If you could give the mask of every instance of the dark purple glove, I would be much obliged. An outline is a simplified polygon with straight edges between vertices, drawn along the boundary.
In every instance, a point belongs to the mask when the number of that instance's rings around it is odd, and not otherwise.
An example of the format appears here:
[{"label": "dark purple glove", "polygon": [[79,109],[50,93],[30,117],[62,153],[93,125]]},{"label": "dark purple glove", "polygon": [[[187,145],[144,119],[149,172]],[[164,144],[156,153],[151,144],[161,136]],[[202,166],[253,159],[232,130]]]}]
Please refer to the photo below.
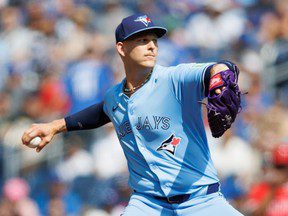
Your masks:
[{"label": "dark purple glove", "polygon": [[[206,105],[209,125],[212,133],[213,137],[217,138],[223,135],[226,130],[230,128],[236,117],[241,108],[241,93],[237,83],[239,71],[235,72],[230,70],[227,70],[220,72],[215,75],[211,77],[210,82],[208,97],[208,102]],[[217,94],[215,91],[217,88],[222,89],[220,94]]]}]

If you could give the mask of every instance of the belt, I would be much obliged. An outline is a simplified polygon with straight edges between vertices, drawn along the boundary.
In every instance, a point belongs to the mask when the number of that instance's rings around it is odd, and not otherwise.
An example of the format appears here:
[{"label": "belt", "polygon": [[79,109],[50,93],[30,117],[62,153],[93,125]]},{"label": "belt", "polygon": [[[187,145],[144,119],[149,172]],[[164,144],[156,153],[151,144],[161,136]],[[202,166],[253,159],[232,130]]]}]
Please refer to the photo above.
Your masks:
[{"label": "belt", "polygon": [[[155,196],[153,197],[159,200],[165,201],[171,204],[177,203],[181,203],[186,201],[190,198],[191,194],[185,194],[181,195],[177,195],[169,197],[163,197]],[[206,195],[208,195],[219,191],[219,186],[221,185],[217,182],[218,183],[210,184],[208,187]]]}]

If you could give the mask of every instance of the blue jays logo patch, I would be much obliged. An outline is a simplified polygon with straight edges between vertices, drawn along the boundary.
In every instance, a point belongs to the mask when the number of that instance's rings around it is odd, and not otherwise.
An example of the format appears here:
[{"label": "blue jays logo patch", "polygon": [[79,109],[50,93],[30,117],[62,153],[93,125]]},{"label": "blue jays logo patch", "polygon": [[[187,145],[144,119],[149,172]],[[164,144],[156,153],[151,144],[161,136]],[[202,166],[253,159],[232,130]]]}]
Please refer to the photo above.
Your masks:
[{"label": "blue jays logo patch", "polygon": [[180,142],[181,140],[181,138],[180,137],[176,137],[173,133],[169,138],[162,142],[161,146],[157,149],[157,151],[164,150],[168,151],[169,152],[174,155],[176,148]]},{"label": "blue jays logo patch", "polygon": [[143,16],[138,17],[136,20],[133,21],[138,22],[142,22],[146,27],[150,24],[148,23],[152,23],[151,22],[150,18],[145,15]]}]

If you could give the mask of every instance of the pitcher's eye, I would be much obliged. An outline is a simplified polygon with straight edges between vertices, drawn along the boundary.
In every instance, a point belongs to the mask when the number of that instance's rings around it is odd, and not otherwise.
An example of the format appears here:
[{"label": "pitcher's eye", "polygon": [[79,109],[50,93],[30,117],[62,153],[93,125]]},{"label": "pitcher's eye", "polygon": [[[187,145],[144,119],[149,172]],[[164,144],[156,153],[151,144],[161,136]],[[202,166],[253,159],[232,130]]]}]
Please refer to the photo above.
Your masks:
[{"label": "pitcher's eye", "polygon": [[143,43],[147,43],[149,41],[147,39],[143,38],[139,40],[141,41],[139,42]]}]

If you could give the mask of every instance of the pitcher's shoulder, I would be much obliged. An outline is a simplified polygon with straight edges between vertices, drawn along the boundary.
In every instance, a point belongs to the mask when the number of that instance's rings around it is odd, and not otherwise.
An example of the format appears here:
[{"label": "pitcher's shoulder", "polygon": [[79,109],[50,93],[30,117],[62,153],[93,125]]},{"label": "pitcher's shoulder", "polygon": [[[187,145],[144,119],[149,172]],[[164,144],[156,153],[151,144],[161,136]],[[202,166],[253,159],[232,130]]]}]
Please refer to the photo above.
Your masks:
[{"label": "pitcher's shoulder", "polygon": [[[198,64],[192,63],[182,63],[174,66],[165,66],[157,65],[157,72],[160,74],[165,76],[166,75],[170,73],[175,73],[173,72],[187,70],[191,69],[191,67],[194,67]],[[197,65],[200,66],[200,64]]]},{"label": "pitcher's shoulder", "polygon": [[176,66],[168,66],[156,65],[156,69],[155,71],[157,75],[157,76],[161,77],[165,77],[169,75],[170,73],[174,71]]}]

